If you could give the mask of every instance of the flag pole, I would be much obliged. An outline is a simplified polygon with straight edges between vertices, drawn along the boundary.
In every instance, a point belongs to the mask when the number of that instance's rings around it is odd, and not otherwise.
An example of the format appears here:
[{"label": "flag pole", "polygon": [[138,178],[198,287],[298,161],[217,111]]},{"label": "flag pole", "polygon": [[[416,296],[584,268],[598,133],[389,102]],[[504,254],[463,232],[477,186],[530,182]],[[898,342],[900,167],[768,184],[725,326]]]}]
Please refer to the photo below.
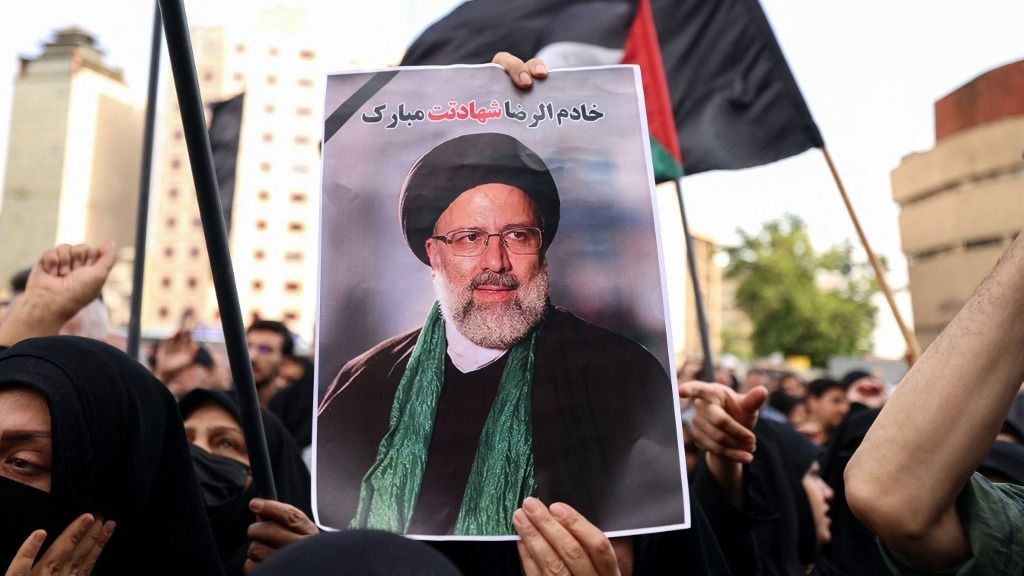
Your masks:
[{"label": "flag pole", "polygon": [[245,331],[232,267],[212,154],[196,72],[185,11],[181,0],[159,0],[167,43],[197,197],[225,339],[228,358],[239,401],[243,427],[254,483],[259,494],[268,499],[277,499],[255,384],[250,362]]},{"label": "flag pole", "polygon": [[145,263],[152,161],[156,109],[162,41],[162,24],[159,4],[155,2],[151,46],[148,86],[146,106],[136,225],[130,316],[127,336],[126,351],[128,355],[135,359],[139,358],[141,310]]},{"label": "flag pole", "polygon": [[703,363],[702,370],[704,378],[708,381],[715,381],[715,372],[710,343],[709,331],[697,269],[693,239],[689,231],[680,179],[673,179],[679,201],[679,206],[686,246],[688,268],[694,294],[694,305],[695,305],[703,355]]},{"label": "flag pole", "polygon": [[894,296],[885,278],[885,274],[880,261],[870,244],[865,234],[827,147],[823,145],[821,149],[827,164],[862,245],[866,252],[879,284],[898,325],[907,346],[908,363],[912,366],[921,355],[921,349],[915,335],[906,324],[896,304]]}]

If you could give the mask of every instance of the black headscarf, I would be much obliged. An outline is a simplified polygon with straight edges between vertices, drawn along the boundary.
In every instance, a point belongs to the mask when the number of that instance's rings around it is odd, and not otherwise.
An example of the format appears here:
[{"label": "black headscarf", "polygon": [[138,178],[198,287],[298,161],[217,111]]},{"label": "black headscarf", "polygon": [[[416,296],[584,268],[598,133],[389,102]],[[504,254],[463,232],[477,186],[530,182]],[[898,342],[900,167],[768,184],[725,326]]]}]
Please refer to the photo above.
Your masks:
[{"label": "black headscarf", "polygon": [[[109,345],[85,338],[62,336],[25,340],[0,354],[0,388],[26,387],[45,396],[51,414],[53,450],[51,498],[52,502],[77,502],[117,523],[116,530],[101,555],[94,574],[221,574],[220,564],[194,476],[188,445],[174,399],[164,386],[138,363]],[[25,536],[37,526],[25,526]],[[4,557],[0,564],[6,566],[11,557]]]},{"label": "black headscarf", "polygon": [[459,572],[445,557],[425,544],[386,532],[366,530],[351,530],[342,532],[322,533],[289,546],[271,557],[253,573],[259,576],[270,576],[319,575],[323,574],[365,576],[459,576]]},{"label": "black headscarf", "polygon": [[[311,517],[309,473],[289,432],[277,417],[265,409],[261,411],[278,500],[295,506]],[[255,516],[248,510],[248,501],[258,496],[253,485],[231,501],[215,508],[207,508],[226,574],[241,574],[248,545],[246,534],[249,525],[255,521]],[[183,420],[204,405],[211,403],[224,408],[240,426],[242,421],[237,401],[234,395],[220,391],[201,389],[189,391],[178,403]],[[200,453],[200,457],[211,457]],[[194,450],[202,450],[194,446]]]}]

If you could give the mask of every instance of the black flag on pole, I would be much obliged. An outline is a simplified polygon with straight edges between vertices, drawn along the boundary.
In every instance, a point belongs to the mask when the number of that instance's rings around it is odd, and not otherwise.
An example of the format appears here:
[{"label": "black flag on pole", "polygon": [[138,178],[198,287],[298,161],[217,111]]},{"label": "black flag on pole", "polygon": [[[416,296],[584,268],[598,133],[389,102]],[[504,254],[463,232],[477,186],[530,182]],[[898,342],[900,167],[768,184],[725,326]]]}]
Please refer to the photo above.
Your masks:
[{"label": "black flag on pole", "polygon": [[233,199],[235,188],[236,168],[244,100],[244,92],[232,98],[212,104],[209,134],[214,166],[217,178],[224,221],[228,234],[231,228]]},{"label": "black flag on pole", "polygon": [[[650,0],[678,132],[684,169],[687,175],[716,169],[738,169],[769,163],[824,144],[758,0]],[[570,60],[571,65],[619,63],[621,55],[637,2],[626,0],[586,0],[554,2],[547,0],[474,0],[465,2],[430,27],[410,47],[401,65],[421,65],[489,62],[495,53],[503,49],[523,58],[551,54],[553,45],[587,47],[594,60]],[[575,50],[572,55],[585,54],[585,50]]]}]

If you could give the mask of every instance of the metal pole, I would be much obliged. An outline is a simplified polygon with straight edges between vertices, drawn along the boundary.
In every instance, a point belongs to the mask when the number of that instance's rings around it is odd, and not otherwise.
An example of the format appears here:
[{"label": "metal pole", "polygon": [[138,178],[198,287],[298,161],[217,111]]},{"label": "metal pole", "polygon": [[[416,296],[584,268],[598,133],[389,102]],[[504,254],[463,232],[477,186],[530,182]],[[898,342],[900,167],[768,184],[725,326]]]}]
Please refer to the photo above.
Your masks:
[{"label": "metal pole", "polygon": [[679,179],[674,180],[679,202],[680,212],[686,244],[688,267],[694,294],[694,303],[696,310],[698,325],[701,341],[703,357],[703,366],[702,370],[704,378],[708,381],[715,381],[715,372],[711,349],[709,332],[699,279],[692,236],[689,231],[685,210],[682,189]]},{"label": "metal pole", "polygon": [[249,358],[245,329],[241,313],[229,251],[212,154],[196,72],[185,11],[181,0],[159,0],[171,64],[200,212],[226,344],[228,358],[240,405],[243,426],[254,483],[259,494],[267,499],[276,499],[276,491],[267,448],[256,388]]},{"label": "metal pole", "polygon": [[133,358],[139,359],[141,311],[146,249],[152,159],[156,109],[162,41],[162,25],[159,7],[155,2],[151,46],[151,54],[149,70],[149,80],[146,105],[142,155],[136,225],[135,248],[133,267],[133,277],[127,343],[127,354]]}]

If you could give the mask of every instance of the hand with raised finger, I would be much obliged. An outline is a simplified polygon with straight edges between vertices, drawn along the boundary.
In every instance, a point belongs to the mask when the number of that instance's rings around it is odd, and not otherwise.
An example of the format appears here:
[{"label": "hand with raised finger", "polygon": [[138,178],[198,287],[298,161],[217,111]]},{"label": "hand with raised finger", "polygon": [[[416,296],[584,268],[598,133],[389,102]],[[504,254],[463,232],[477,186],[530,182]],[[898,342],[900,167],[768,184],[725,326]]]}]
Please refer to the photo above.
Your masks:
[{"label": "hand with raised finger", "polygon": [[54,541],[40,559],[36,560],[46,536],[45,531],[39,530],[33,532],[20,548],[6,572],[7,576],[61,576],[65,575],[88,576],[92,571],[104,547],[109,540],[115,528],[115,523],[111,521],[104,522],[95,518],[92,514],[83,514],[70,524]]},{"label": "hand with raised finger", "polygon": [[739,463],[748,463],[752,461],[756,445],[756,437],[752,431],[760,409],[767,397],[767,390],[763,387],[754,388],[745,394],[741,394],[722,384],[692,381],[679,384],[680,396],[691,399],[696,407],[692,425],[694,440],[708,452]]},{"label": "hand with raised finger", "polygon": [[317,526],[300,510],[293,506],[282,502],[257,498],[250,501],[250,510],[257,515],[257,521],[250,525],[247,532],[250,543],[244,568],[246,575],[257,568],[260,563],[279,550],[295,542],[319,533]]},{"label": "hand with raised finger", "polygon": [[616,576],[621,574],[615,552],[610,541],[601,531],[568,505],[557,503],[548,508],[539,499],[531,497],[524,500],[523,506],[513,514],[513,524],[520,539],[517,546],[524,573],[528,576],[549,575],[587,575]]},{"label": "hand with raised finger", "polygon": [[539,59],[534,58],[524,62],[519,58],[507,52],[499,52],[493,57],[492,62],[501,66],[512,79],[514,84],[519,88],[524,89],[530,88],[533,84],[534,79],[542,79],[547,77],[548,70],[544,62]]}]

